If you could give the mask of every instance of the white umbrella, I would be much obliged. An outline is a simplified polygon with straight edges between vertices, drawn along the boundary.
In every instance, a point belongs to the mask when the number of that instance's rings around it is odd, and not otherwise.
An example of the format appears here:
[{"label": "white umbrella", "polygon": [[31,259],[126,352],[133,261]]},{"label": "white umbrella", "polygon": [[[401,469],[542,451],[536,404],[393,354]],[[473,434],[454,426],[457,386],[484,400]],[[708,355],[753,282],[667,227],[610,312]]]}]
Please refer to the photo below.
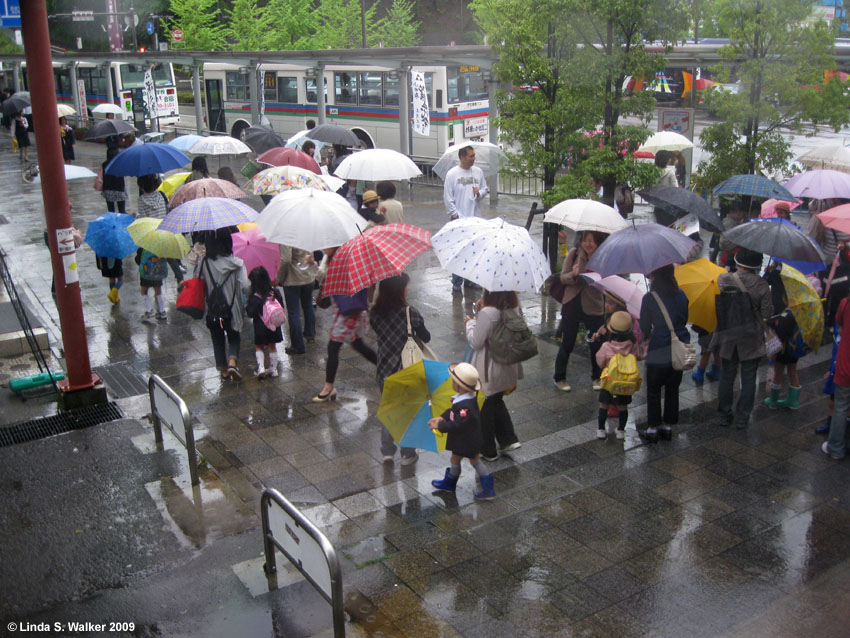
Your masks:
[{"label": "white umbrella", "polygon": [[[96,177],[96,173],[83,166],[71,165],[64,165],[65,179],[68,180],[88,178]],[[35,176],[30,183],[36,184],[41,183],[40,174]]]},{"label": "white umbrella", "polygon": [[58,117],[66,117],[72,115],[76,113],[75,109],[68,105],[64,104],[58,104],[57,109]]},{"label": "white umbrella", "polygon": [[208,136],[198,141],[189,148],[188,152],[197,155],[236,155],[250,153],[254,152],[245,143],[235,138],[227,136]]},{"label": "white umbrella", "polygon": [[828,145],[815,148],[797,158],[797,161],[807,166],[817,169],[829,169],[843,172],[850,173],[850,148],[839,145]]},{"label": "white umbrella", "polygon": [[351,206],[344,198],[335,193],[310,188],[286,191],[276,196],[272,200],[254,221],[268,241],[311,251],[340,246],[350,239],[360,234],[367,222]]},{"label": "white umbrella", "polygon": [[293,135],[287,139],[285,146],[291,148],[302,149],[303,143],[309,140],[315,144],[315,150],[317,158],[326,143],[318,140],[311,140],[308,134],[311,129],[305,129]]},{"label": "white umbrella", "polygon": [[629,223],[613,208],[595,200],[575,199],[570,199],[561,202],[554,206],[544,215],[544,221],[564,225],[576,231],[597,231],[609,234],[627,227]]},{"label": "white umbrella", "polygon": [[496,175],[505,164],[507,160],[506,154],[497,146],[488,142],[465,142],[448,148],[433,168],[433,172],[444,179],[449,170],[459,164],[458,150],[465,147],[472,147],[476,154],[475,166],[479,167],[488,176]]},{"label": "white umbrella", "polygon": [[637,149],[637,151],[656,153],[661,150],[678,151],[693,148],[693,142],[681,134],[670,131],[662,131],[652,135],[648,140]]},{"label": "white umbrella", "polygon": [[551,272],[550,266],[540,247],[533,241],[525,228],[507,223],[502,219],[485,220],[473,217],[459,219],[448,223],[430,239],[441,265],[446,271],[472,281],[491,291],[513,291],[538,292]]},{"label": "white umbrella", "polygon": [[102,103],[92,109],[92,113],[105,114],[110,114],[120,115],[123,113],[122,109],[118,105],[111,103]]},{"label": "white umbrella", "polygon": [[421,171],[406,155],[390,149],[367,149],[347,155],[333,173],[342,179],[353,179],[369,181],[394,180],[404,180],[421,175]]}]

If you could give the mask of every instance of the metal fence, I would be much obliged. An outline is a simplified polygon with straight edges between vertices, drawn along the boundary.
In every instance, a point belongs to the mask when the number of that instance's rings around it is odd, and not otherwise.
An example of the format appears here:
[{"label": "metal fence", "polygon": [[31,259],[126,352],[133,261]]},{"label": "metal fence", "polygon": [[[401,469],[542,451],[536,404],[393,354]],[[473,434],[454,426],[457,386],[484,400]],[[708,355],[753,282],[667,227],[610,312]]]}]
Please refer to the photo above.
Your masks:
[{"label": "metal fence", "polygon": [[[499,194],[536,197],[543,192],[543,183],[541,179],[518,176],[503,171],[496,179],[495,188]],[[411,158],[422,172],[421,176],[412,179],[411,183],[432,186],[443,186],[443,180],[433,171],[433,167],[436,162],[434,158],[415,157]],[[488,179],[490,187],[494,188],[493,179]]]}]

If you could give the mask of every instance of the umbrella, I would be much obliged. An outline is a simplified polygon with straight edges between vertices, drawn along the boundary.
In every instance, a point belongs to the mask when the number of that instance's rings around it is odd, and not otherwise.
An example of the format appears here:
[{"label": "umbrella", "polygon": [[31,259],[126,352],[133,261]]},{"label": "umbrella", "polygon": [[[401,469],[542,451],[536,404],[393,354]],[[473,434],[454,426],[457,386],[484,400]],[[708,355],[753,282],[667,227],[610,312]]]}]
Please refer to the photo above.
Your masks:
[{"label": "umbrella", "polygon": [[829,145],[825,146],[820,146],[809,151],[797,158],[797,161],[812,168],[821,169],[829,169],[846,172],[850,172],[850,149],[842,145]]},{"label": "umbrella", "polygon": [[104,172],[111,175],[122,176],[139,176],[157,173],[163,173],[173,169],[180,168],[192,161],[180,151],[166,144],[160,143],[150,143],[130,147],[118,153],[106,166]]},{"label": "umbrella", "polygon": [[[96,177],[96,173],[85,167],[74,165],[64,165],[65,180],[89,178]],[[34,176],[33,180],[30,183],[36,184],[41,183],[41,179],[40,174]]]},{"label": "umbrella", "polygon": [[657,185],[637,193],[655,207],[672,214],[676,219],[693,212],[707,229],[717,232],[724,232],[720,216],[710,205],[706,200],[690,190],[666,185]]},{"label": "umbrella", "polygon": [[285,191],[274,198],[255,220],[259,228],[269,241],[310,251],[339,246],[361,233],[367,222],[351,206],[344,198],[335,193],[310,188]]},{"label": "umbrella", "polygon": [[686,137],[678,133],[671,131],[661,131],[654,134],[636,150],[638,151],[656,153],[661,150],[678,151],[693,148],[693,142]]},{"label": "umbrella", "polygon": [[58,117],[65,117],[76,114],[76,110],[70,106],[65,104],[57,104],[57,111]]},{"label": "umbrella", "polygon": [[254,195],[275,195],[290,190],[308,188],[326,191],[336,191],[328,186],[323,177],[309,170],[291,166],[277,166],[262,171],[253,177],[245,186],[245,190]]},{"label": "umbrella", "polygon": [[373,227],[347,241],[337,250],[332,259],[322,289],[322,295],[352,295],[363,289],[384,279],[400,274],[407,265],[417,256],[431,247],[430,234],[427,230],[408,224],[396,223]]},{"label": "umbrella", "polygon": [[783,186],[774,181],[759,175],[737,175],[727,179],[716,186],[712,192],[716,195],[743,195],[766,199],[771,198],[793,202],[797,199]]},{"label": "umbrella", "polygon": [[88,223],[85,241],[99,257],[122,259],[136,252],[137,247],[127,228],[134,220],[132,215],[120,213],[107,212]]},{"label": "umbrella", "polygon": [[[424,359],[385,378],[377,417],[390,433],[396,443],[400,446],[440,452],[445,450],[446,436],[435,434],[428,426],[428,422],[432,417],[441,415],[447,409],[451,407],[453,391],[449,371],[449,363]],[[483,405],[483,393],[478,393],[479,408]]]},{"label": "umbrella", "polygon": [[667,265],[684,262],[695,242],[675,230],[658,224],[648,223],[624,229],[614,233],[599,245],[587,264],[587,269],[606,276],[622,273],[635,273],[648,274],[657,269]]},{"label": "umbrella", "polygon": [[2,102],[2,113],[6,115],[13,115],[20,112],[25,108],[31,105],[31,100],[28,92],[17,92]]},{"label": "umbrella", "polygon": [[469,147],[474,148],[476,155],[475,166],[479,167],[485,175],[490,176],[498,174],[499,170],[507,164],[507,156],[501,148],[488,142],[465,142],[448,148],[433,167],[433,172],[443,179],[450,169],[459,164],[458,152],[460,148]]},{"label": "umbrella", "polygon": [[233,246],[233,254],[243,260],[247,272],[250,273],[256,266],[263,266],[271,278],[275,279],[280,262],[280,248],[278,244],[269,242],[257,227],[232,234]]},{"label": "umbrella", "polygon": [[337,145],[349,147],[355,147],[361,144],[360,139],[351,131],[345,127],[333,124],[321,124],[309,130],[307,135],[310,139]]},{"label": "umbrella", "polygon": [[369,181],[394,180],[404,180],[416,177],[422,174],[418,167],[406,155],[390,149],[368,149],[347,155],[333,173],[341,178]]},{"label": "umbrella", "polygon": [[721,292],[716,280],[720,275],[726,273],[726,269],[719,266],[704,258],[701,258],[675,268],[675,277],[680,287],[685,293],[689,301],[689,310],[688,321],[693,324],[709,332],[714,332],[716,325],[716,317],[715,296]]},{"label": "umbrella", "polygon": [[252,152],[250,148],[243,142],[235,138],[227,136],[209,136],[197,141],[194,145],[189,148],[188,152],[197,155],[237,155]]},{"label": "umbrella", "polygon": [[596,231],[610,234],[630,225],[615,209],[598,201],[583,199],[569,199],[559,203],[546,212],[543,221],[564,225],[576,231]]},{"label": "umbrella", "polygon": [[[773,218],[777,217],[776,208],[780,201],[785,201],[771,198],[762,203],[759,218]],[[789,205],[789,210],[795,210],[802,202],[800,199],[795,202],[784,202]]]},{"label": "umbrella", "polygon": [[181,259],[192,249],[182,234],[169,232],[158,229],[163,220],[143,217],[135,220],[128,226],[127,230],[137,245],[158,257],[164,258]]},{"label": "umbrella", "polygon": [[200,135],[192,134],[187,134],[176,137],[167,144],[185,153],[196,143],[204,138]]},{"label": "umbrella", "polygon": [[245,221],[254,221],[258,215],[254,209],[234,199],[215,197],[204,197],[188,201],[171,210],[163,220],[159,229],[174,233],[186,233],[204,230],[214,230],[225,227],[234,226]]},{"label": "umbrella", "polygon": [[841,198],[845,199],[850,198],[850,174],[834,170],[824,169],[817,169],[798,174],[787,181],[784,185],[787,190],[797,197],[806,197],[818,199]]},{"label": "umbrella", "polygon": [[819,296],[811,284],[802,273],[792,267],[783,264],[780,274],[784,286],[789,307],[803,336],[803,340],[815,353],[821,344],[823,334],[824,322],[823,305]]},{"label": "umbrella", "polygon": [[113,103],[101,103],[92,109],[92,113],[105,114],[110,114],[121,115],[123,112],[120,106]]},{"label": "umbrella", "polygon": [[202,197],[215,197],[239,199],[246,196],[246,193],[236,185],[229,181],[215,178],[206,178],[183,184],[176,189],[170,202],[170,208],[175,208],[185,202]]},{"label": "umbrella", "polygon": [[537,292],[551,273],[551,267],[539,246],[533,241],[525,228],[507,223],[502,219],[487,220],[475,217],[452,220],[432,237],[432,244],[442,267],[449,272],[470,280],[491,291],[518,291]]},{"label": "umbrella", "polygon": [[318,155],[326,144],[326,143],[317,140],[310,140],[309,135],[311,129],[306,129],[301,131],[300,131],[289,138],[286,142],[285,146],[291,148],[302,149],[304,142],[308,140],[312,141],[315,145],[315,151]]},{"label": "umbrella", "polygon": [[170,198],[178,187],[184,183],[192,173],[190,172],[176,172],[169,176],[164,178],[158,189],[166,194]]},{"label": "umbrella", "polygon": [[617,275],[602,278],[598,273],[592,272],[585,272],[580,275],[595,287],[605,292],[617,297],[624,302],[629,313],[635,318],[639,318],[643,297],[646,292],[633,282]]},{"label": "umbrella", "polygon": [[279,135],[269,128],[261,126],[251,126],[243,131],[241,136],[243,141],[256,153],[260,154],[273,148],[285,146],[285,142]]},{"label": "umbrella", "polygon": [[124,134],[137,132],[136,128],[127,122],[116,119],[106,119],[98,122],[86,132],[84,139],[95,139]]},{"label": "umbrella", "polygon": [[810,262],[825,262],[825,256],[816,241],[801,231],[797,226],[786,220],[778,218],[752,220],[726,231],[723,236],[735,245],[763,253],[772,257],[787,260]]},{"label": "umbrella", "polygon": [[274,166],[286,166],[288,165],[306,169],[316,174],[321,174],[321,170],[315,159],[305,152],[296,149],[279,147],[266,151],[257,157],[257,161]]}]

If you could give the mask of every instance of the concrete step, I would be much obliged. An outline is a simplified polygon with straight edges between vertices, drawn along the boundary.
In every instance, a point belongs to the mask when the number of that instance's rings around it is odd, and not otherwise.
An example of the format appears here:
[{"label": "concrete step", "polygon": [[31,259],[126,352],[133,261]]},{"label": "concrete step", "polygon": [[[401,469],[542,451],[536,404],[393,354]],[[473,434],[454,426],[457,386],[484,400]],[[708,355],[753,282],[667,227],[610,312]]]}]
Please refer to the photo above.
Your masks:
[{"label": "concrete step", "polygon": [[[12,303],[7,298],[3,289],[0,301],[0,356],[16,356],[29,353],[30,349],[26,337]],[[48,334],[37,317],[27,310],[24,303],[24,307],[35,337],[40,348],[45,351],[49,348]]]}]

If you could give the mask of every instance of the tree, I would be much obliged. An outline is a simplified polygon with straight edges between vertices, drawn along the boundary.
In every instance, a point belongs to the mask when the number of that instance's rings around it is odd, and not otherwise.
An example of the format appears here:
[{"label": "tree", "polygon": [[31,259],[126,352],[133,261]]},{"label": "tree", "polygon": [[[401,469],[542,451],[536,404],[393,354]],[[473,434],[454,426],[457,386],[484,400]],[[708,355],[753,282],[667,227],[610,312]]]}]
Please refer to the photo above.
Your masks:
[{"label": "tree", "polygon": [[815,0],[717,0],[717,24],[730,39],[729,45],[722,48],[721,79],[728,81],[737,76],[739,91],[712,90],[706,99],[721,121],[705,129],[701,137],[702,147],[711,153],[711,158],[699,164],[697,178],[700,187],[709,188],[734,174],[788,173],[791,156],[790,145],[781,135],[783,129],[802,132],[804,123],[814,124],[813,135],[821,124],[833,127],[836,131],[850,119],[848,97],[838,78],[824,84],[824,71],[835,68],[832,53],[834,34],[824,22],[809,23]]},{"label": "tree", "polygon": [[230,42],[232,50],[249,51],[263,50],[270,28],[267,7],[259,8],[256,0],[235,0],[231,9],[227,13],[229,20],[226,31],[226,37]]},{"label": "tree", "polygon": [[174,18],[168,21],[168,38],[174,29],[180,29],[183,33],[183,39],[179,41],[172,41],[174,48],[180,48],[190,50],[221,50],[226,48],[226,28],[221,19],[216,0],[171,0],[170,11]]},{"label": "tree", "polygon": [[415,18],[414,7],[412,0],[393,0],[392,5],[388,11],[382,29],[378,34],[378,39],[387,47],[408,47],[418,45],[420,40],[419,30],[421,25]]},{"label": "tree", "polygon": [[[320,0],[314,11],[318,23],[315,32],[304,40],[312,49],[329,49],[362,48],[361,11],[361,0]],[[366,8],[365,17],[367,41],[366,46],[376,46],[378,42],[377,34],[384,28],[384,19],[376,20],[376,5],[372,4]]]},{"label": "tree", "polygon": [[308,48],[306,42],[316,29],[317,23],[311,0],[270,0],[266,8],[267,12],[269,29],[267,30],[264,47],[269,50],[284,50]]}]

